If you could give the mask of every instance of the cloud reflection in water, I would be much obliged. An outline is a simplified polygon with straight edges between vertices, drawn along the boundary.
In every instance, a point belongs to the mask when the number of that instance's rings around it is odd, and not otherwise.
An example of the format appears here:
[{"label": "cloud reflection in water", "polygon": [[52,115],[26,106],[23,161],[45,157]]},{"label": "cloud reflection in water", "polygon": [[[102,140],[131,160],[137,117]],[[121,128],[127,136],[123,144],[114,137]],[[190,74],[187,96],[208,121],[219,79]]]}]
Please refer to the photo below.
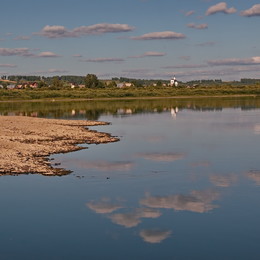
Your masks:
[{"label": "cloud reflection in water", "polygon": [[165,196],[148,196],[145,198],[140,200],[140,204],[152,208],[156,208],[173,209],[177,211],[188,211],[200,213],[204,213],[210,211],[218,206],[211,203],[219,197],[219,193],[215,191],[211,190],[206,191],[193,191],[188,195],[184,195],[180,194]]},{"label": "cloud reflection in water", "polygon": [[157,210],[153,209],[145,208],[139,208],[134,212],[126,213],[122,213],[114,214],[109,217],[112,221],[112,222],[123,226],[127,228],[135,227],[136,226],[140,223],[142,218],[157,218],[161,216],[161,212]]},{"label": "cloud reflection in water", "polygon": [[92,210],[97,213],[102,214],[106,214],[111,213],[121,208],[124,208],[118,203],[110,203],[112,202],[105,200],[103,200],[99,202],[90,201],[92,202],[87,203],[87,206]]},{"label": "cloud reflection in water", "polygon": [[260,186],[260,171],[251,171],[247,173],[246,172],[246,176],[250,179],[254,181],[255,181],[256,185],[259,186]]},{"label": "cloud reflection in water", "polygon": [[161,242],[170,236],[173,233],[169,230],[164,231],[162,230],[154,230],[144,229],[146,230],[141,230],[139,234],[143,239],[145,242],[152,243],[159,243]]},{"label": "cloud reflection in water", "polygon": [[137,155],[139,156],[137,157],[141,157],[148,160],[159,161],[169,162],[183,159],[185,156],[184,154],[180,153],[141,153]]}]

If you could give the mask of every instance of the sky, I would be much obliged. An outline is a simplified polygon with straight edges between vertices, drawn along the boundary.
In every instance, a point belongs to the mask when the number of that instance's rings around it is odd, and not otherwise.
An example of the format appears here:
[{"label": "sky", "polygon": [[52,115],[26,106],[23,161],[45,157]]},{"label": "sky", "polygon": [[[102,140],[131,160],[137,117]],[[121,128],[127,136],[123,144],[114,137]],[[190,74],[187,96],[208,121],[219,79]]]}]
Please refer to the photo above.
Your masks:
[{"label": "sky", "polygon": [[224,2],[211,0],[94,0],[1,0],[0,31],[0,75],[38,75],[43,76],[66,75],[75,75],[84,76],[88,74],[95,74],[101,79],[110,79],[114,77],[123,77],[145,79],[170,79],[174,76],[181,81],[187,81],[201,79],[221,79],[226,81],[239,80],[243,78],[260,78],[260,0],[228,0]]}]

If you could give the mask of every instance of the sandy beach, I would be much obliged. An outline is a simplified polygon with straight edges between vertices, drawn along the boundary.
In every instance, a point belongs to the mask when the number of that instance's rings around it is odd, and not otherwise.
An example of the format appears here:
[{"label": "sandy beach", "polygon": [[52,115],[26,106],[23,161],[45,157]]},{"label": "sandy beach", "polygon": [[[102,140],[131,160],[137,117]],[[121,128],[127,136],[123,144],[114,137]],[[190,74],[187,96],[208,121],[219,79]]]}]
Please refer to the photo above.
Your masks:
[{"label": "sandy beach", "polygon": [[77,144],[88,143],[88,144],[95,143],[105,143],[118,141],[118,138],[110,136],[110,134],[89,130],[86,126],[104,125],[108,123],[104,122],[79,120],[65,120],[47,119],[30,117],[8,116],[0,116],[0,175],[35,173],[46,175],[62,175],[70,173],[64,169],[55,168],[51,166],[48,156],[57,153],[64,153],[82,149],[82,147],[77,146]]}]

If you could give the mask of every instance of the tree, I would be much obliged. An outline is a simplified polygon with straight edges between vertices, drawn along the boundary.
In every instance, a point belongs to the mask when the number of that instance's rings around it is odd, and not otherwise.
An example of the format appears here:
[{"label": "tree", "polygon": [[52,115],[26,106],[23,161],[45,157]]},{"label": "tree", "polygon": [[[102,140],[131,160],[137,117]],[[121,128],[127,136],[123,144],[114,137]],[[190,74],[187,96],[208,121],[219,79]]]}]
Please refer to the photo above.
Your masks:
[{"label": "tree", "polygon": [[104,86],[104,84],[98,80],[97,76],[94,74],[87,74],[87,75],[85,79],[85,84],[86,88],[103,88]]},{"label": "tree", "polygon": [[51,88],[56,89],[61,89],[63,87],[63,83],[62,82],[59,78],[60,77],[53,77],[51,85]]}]

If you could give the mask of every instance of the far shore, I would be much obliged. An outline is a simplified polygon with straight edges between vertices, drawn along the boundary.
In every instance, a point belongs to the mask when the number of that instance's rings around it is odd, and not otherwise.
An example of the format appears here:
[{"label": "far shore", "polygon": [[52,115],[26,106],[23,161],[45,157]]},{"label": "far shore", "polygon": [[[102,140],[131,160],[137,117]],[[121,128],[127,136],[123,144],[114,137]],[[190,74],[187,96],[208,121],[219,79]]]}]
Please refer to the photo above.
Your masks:
[{"label": "far shore", "polygon": [[68,174],[71,171],[53,167],[48,159],[51,154],[72,152],[83,148],[78,146],[78,144],[86,143],[90,144],[94,143],[96,144],[114,142],[118,141],[119,139],[108,134],[87,129],[86,126],[105,125],[108,123],[104,122],[79,120],[63,120],[16,116],[0,116],[0,175],[9,175],[35,173],[52,176]]}]

